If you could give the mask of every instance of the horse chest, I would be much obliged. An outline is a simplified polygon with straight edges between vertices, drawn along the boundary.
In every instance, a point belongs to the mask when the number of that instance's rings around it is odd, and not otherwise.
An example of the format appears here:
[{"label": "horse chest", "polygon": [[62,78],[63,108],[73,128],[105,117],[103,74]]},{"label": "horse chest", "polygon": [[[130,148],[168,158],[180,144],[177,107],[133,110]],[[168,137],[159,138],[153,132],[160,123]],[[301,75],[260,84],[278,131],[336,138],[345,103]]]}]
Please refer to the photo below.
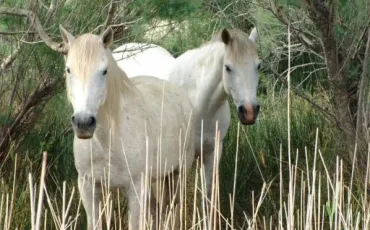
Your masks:
[{"label": "horse chest", "polygon": [[119,187],[128,185],[130,182],[130,177],[128,171],[128,164],[126,163],[125,156],[122,151],[122,148],[111,148],[107,146],[102,146],[97,143],[91,142],[92,143],[77,144],[83,142],[79,140],[75,140],[74,152],[75,164],[77,170],[80,175],[85,175],[91,178],[95,178],[97,180],[107,180],[109,174],[109,178],[111,187]]},{"label": "horse chest", "polygon": [[[230,109],[228,102],[227,101],[220,106],[216,112],[211,114],[201,110],[197,115],[196,128],[196,148],[199,152],[201,144],[201,140],[203,140],[203,147],[208,146],[213,149],[216,131],[216,122],[218,122],[218,130],[220,131],[221,139],[222,140],[224,139],[227,133],[228,129],[230,125],[231,118]],[[203,133],[201,132],[203,129]],[[202,150],[205,151],[205,149]]]}]

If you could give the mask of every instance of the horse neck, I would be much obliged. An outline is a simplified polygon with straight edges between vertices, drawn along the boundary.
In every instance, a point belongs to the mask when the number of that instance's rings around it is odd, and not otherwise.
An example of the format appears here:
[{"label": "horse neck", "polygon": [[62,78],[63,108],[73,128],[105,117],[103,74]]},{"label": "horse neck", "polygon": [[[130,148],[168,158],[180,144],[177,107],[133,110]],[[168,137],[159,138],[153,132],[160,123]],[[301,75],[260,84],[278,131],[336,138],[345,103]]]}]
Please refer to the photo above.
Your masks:
[{"label": "horse neck", "polygon": [[224,66],[223,62],[225,50],[223,42],[214,42],[205,45],[199,48],[194,52],[192,60],[193,66],[184,67],[189,70],[192,71],[191,75],[196,77],[196,84],[197,90],[196,101],[195,103],[196,107],[208,112],[209,114],[213,114],[227,99],[227,95],[224,89],[223,81],[222,76]]}]

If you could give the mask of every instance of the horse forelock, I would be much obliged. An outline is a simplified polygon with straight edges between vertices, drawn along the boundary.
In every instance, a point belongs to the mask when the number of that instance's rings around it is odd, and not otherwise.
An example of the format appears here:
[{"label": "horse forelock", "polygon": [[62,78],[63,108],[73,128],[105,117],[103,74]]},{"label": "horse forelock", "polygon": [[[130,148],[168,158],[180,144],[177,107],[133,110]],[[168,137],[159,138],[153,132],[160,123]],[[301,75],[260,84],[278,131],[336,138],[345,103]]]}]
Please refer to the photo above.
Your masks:
[{"label": "horse forelock", "polygon": [[76,77],[80,78],[82,83],[85,84],[85,83],[91,75],[92,71],[96,70],[96,66],[99,66],[102,60],[102,55],[104,55],[104,48],[101,43],[97,35],[89,34],[83,34],[77,38],[72,44],[68,53],[68,57],[70,61],[71,69],[76,72]]},{"label": "horse forelock", "polygon": [[[243,62],[245,57],[248,56],[253,56],[258,57],[257,46],[255,43],[250,40],[248,35],[244,32],[238,29],[228,29],[231,38],[230,43],[226,47],[228,57],[232,59],[237,62]],[[218,33],[213,36],[210,42],[222,42],[221,35],[222,30],[218,32]]]}]

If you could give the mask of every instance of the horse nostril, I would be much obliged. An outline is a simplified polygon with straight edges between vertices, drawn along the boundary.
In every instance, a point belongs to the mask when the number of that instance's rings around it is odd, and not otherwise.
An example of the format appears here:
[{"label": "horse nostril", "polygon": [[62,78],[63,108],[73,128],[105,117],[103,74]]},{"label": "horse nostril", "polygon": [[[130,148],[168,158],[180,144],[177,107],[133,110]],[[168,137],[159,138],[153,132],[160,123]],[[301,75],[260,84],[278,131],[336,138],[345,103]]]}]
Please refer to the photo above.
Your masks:
[{"label": "horse nostril", "polygon": [[258,114],[260,110],[260,105],[258,104],[254,106],[254,110],[255,114]]},{"label": "horse nostril", "polygon": [[83,114],[75,114],[77,115],[73,115],[71,119],[72,120],[72,124],[78,128],[79,129],[94,129],[96,125],[96,118],[93,116],[87,116]]},{"label": "horse nostril", "polygon": [[242,114],[245,113],[245,107],[243,106],[239,106],[238,108],[238,112]]},{"label": "horse nostril", "polygon": [[93,116],[89,117],[88,124],[90,126],[95,126],[96,122],[96,121],[95,117],[91,117]]}]

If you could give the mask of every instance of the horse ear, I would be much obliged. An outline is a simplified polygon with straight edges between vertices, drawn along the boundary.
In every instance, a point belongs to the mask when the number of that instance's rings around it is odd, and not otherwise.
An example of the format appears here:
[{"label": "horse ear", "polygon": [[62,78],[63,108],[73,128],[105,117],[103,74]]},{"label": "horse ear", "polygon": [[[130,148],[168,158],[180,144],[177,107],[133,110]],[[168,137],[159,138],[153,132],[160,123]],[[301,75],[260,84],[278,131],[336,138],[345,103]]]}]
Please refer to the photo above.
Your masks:
[{"label": "horse ear", "polygon": [[103,33],[101,36],[101,41],[103,45],[106,49],[110,46],[113,41],[113,33],[114,33],[112,28],[110,27],[108,27]]},{"label": "horse ear", "polygon": [[70,33],[61,25],[59,25],[59,28],[61,36],[63,40],[64,45],[66,48],[68,50],[72,43],[75,39],[75,37]]},{"label": "horse ear", "polygon": [[231,41],[231,36],[229,32],[226,28],[224,28],[221,33],[221,37],[224,44],[228,45]]},{"label": "horse ear", "polygon": [[256,27],[254,27],[251,32],[249,36],[249,39],[254,42],[256,42],[256,41],[258,37],[258,35]]}]

